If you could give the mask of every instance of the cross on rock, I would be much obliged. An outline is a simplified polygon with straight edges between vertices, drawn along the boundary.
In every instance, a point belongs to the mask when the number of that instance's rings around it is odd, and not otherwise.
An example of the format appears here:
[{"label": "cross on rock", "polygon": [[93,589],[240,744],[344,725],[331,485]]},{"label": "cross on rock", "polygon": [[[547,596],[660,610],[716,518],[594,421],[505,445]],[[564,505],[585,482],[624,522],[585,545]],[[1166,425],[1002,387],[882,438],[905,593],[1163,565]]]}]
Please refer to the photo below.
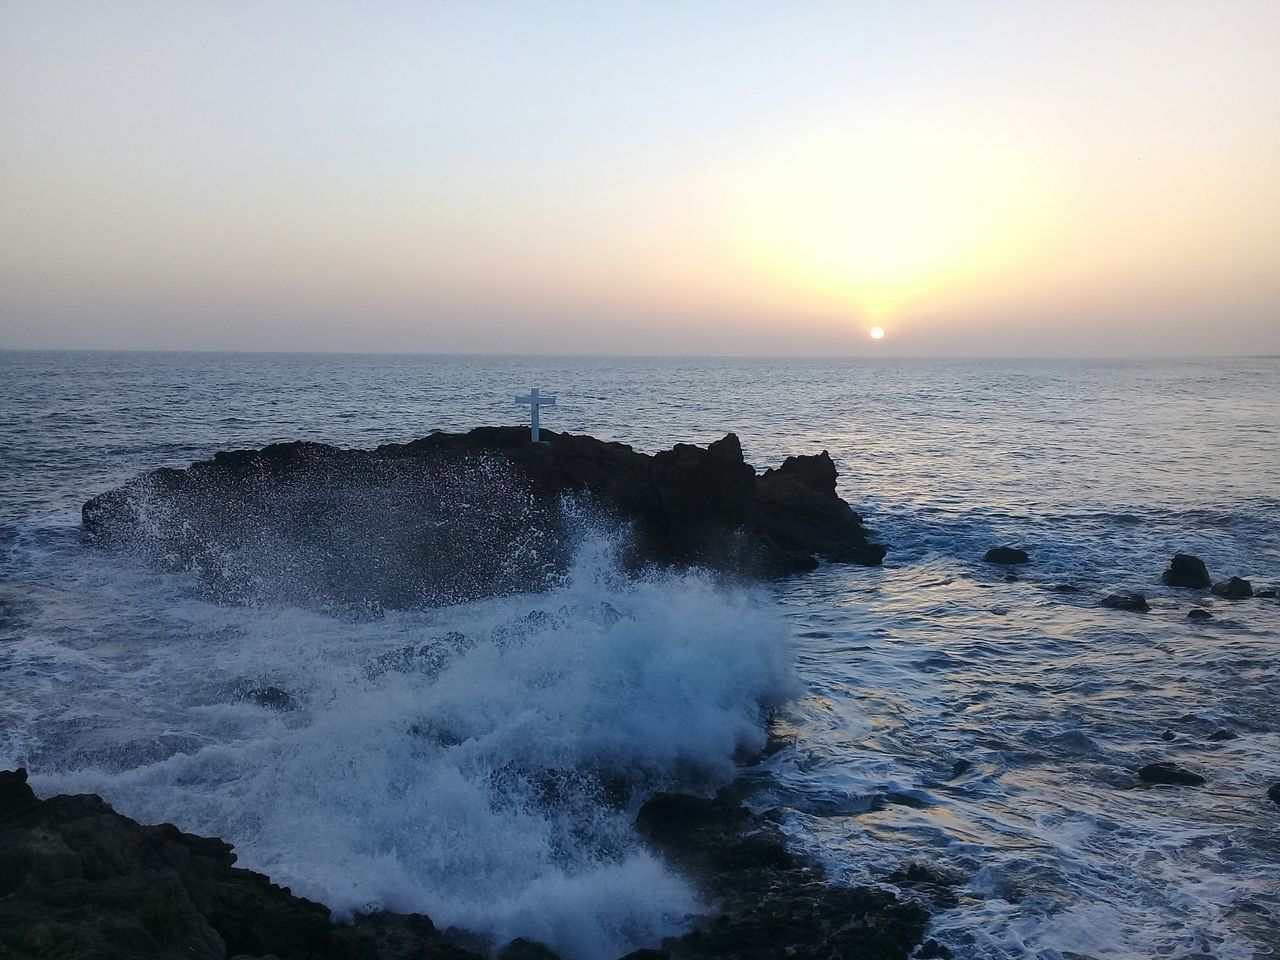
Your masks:
[{"label": "cross on rock", "polygon": [[540,408],[544,406],[554,406],[556,402],[555,396],[541,396],[538,388],[531,388],[528,395],[514,397],[515,403],[530,406],[531,410],[531,442],[536,443],[540,442]]}]

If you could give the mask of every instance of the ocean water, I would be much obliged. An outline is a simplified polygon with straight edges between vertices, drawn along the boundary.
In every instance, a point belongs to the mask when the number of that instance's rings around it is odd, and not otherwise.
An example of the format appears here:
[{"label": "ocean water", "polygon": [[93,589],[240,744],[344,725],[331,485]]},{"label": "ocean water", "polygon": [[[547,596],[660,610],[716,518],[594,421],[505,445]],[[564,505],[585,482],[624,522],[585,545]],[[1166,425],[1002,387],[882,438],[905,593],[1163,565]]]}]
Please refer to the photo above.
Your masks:
[{"label": "ocean water", "polygon": [[[1258,599],[1233,603],[1160,586],[1159,574],[1176,550],[1203,556],[1215,577],[1248,576],[1258,588],[1280,584],[1280,359],[1163,362],[530,358],[6,352],[0,365],[0,766],[28,765],[37,792],[97,791],[129,815],[231,840],[243,863],[345,913],[374,905],[428,912],[439,924],[544,940],[573,960],[605,960],[684,928],[699,895],[640,846],[628,822],[643,789],[710,789],[741,773],[734,760],[764,745],[766,715],[788,745],[746,771],[756,806],[781,808],[787,835],[844,881],[880,884],[903,862],[927,862],[959,876],[958,905],[935,912],[930,934],[963,958],[1249,958],[1272,955],[1280,944],[1280,811],[1265,795],[1280,775],[1280,603]],[[890,549],[883,569],[831,566],[775,583],[732,585],[692,572],[630,578],[617,571],[609,530],[585,535],[571,574],[553,591],[355,620],[288,605],[222,606],[203,599],[190,580],[91,549],[79,533],[80,504],[143,470],[205,458],[215,451],[301,438],[362,447],[482,424],[520,422],[511,395],[536,385],[560,397],[543,424],[654,449],[739,433],[748,459],[762,469],[790,454],[831,451],[843,493]],[[1135,768],[1168,758],[1206,775],[1204,788],[1136,787]],[[980,560],[987,547],[1022,544],[1034,558],[1012,581]],[[1101,608],[1097,600],[1118,588],[1146,591],[1154,609],[1144,616]],[[265,707],[244,692],[273,686],[288,694],[284,710]],[[619,777],[639,786],[630,809],[605,800]],[[1196,603],[1215,614],[1203,624],[1185,618]]]}]

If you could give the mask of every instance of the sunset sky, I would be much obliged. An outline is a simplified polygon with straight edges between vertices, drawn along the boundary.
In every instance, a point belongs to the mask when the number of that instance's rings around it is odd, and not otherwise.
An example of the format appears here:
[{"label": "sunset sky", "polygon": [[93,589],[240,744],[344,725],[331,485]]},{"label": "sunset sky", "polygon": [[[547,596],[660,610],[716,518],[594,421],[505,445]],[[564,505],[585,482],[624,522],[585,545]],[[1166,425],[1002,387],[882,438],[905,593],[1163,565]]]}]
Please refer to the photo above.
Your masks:
[{"label": "sunset sky", "polygon": [[32,2],[0,2],[0,347],[682,354],[1125,355],[1280,353],[1280,1],[1055,2],[535,3]]}]

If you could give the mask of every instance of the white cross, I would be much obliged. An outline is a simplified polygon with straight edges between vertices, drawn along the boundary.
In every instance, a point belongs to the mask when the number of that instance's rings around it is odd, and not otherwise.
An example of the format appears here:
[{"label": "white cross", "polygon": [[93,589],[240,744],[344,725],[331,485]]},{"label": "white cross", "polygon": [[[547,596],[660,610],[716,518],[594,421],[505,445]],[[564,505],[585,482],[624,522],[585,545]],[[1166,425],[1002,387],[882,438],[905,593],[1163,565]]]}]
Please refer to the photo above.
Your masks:
[{"label": "white cross", "polygon": [[539,436],[540,418],[540,406],[555,406],[556,400],[554,396],[540,396],[539,388],[532,388],[527,396],[516,396],[514,399],[517,404],[527,405],[531,406],[531,442],[536,443],[540,442]]}]

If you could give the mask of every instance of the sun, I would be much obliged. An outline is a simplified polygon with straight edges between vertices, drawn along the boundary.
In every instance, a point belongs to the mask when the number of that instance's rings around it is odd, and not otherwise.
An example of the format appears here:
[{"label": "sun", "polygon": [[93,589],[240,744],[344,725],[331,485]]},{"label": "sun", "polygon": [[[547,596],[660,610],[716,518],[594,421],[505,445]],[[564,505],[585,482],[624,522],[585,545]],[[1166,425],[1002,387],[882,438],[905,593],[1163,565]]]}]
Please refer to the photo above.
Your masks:
[{"label": "sun", "polygon": [[873,340],[879,340],[885,337],[885,330],[879,326],[875,326],[870,329],[869,334]]}]

